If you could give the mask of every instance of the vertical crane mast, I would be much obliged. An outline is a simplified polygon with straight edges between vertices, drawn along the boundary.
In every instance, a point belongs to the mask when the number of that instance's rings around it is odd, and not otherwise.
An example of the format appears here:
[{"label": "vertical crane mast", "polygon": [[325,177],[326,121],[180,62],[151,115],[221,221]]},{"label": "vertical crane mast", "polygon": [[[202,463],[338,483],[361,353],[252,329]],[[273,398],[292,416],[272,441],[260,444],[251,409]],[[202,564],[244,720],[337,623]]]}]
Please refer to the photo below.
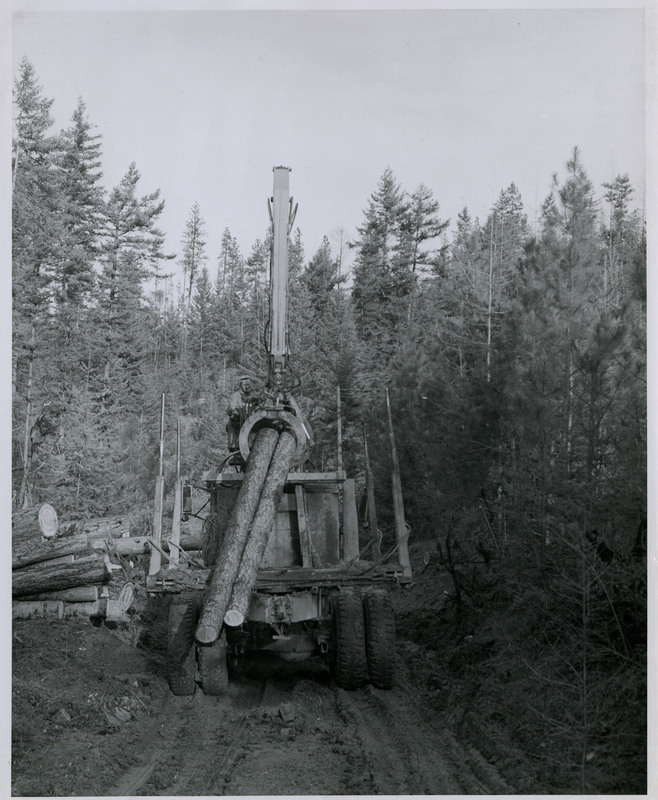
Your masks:
[{"label": "vertical crane mast", "polygon": [[292,208],[292,199],[289,195],[289,174],[291,170],[287,167],[279,166],[273,168],[274,178],[274,187],[270,210],[272,226],[272,245],[270,275],[270,325],[268,346],[269,350],[269,380],[271,388],[286,389],[287,377],[286,372],[289,353],[288,326],[288,249],[289,235],[297,209]]}]

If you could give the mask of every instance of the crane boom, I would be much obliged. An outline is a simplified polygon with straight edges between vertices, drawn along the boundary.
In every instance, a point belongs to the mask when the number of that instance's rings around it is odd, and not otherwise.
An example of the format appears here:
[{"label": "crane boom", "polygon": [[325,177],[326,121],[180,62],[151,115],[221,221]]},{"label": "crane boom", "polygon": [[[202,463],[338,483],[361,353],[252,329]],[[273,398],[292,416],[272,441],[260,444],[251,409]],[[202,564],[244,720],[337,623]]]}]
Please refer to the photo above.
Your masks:
[{"label": "crane boom", "polygon": [[293,202],[289,195],[289,178],[290,168],[282,166],[273,167],[274,179],[273,196],[271,200],[270,214],[272,225],[272,244],[270,274],[270,321],[268,347],[269,353],[269,380],[271,385],[281,387],[287,383],[286,371],[288,366],[289,348],[288,323],[288,277],[289,235],[297,209],[293,207]]}]

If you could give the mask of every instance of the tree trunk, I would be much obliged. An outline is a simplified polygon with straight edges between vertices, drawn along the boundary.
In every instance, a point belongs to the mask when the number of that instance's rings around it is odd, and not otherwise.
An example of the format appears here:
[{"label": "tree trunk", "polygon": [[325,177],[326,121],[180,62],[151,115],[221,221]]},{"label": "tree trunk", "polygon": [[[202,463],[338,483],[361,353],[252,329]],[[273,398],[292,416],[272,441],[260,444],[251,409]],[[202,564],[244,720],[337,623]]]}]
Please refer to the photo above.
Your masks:
[{"label": "tree trunk", "polygon": [[40,593],[23,597],[25,601],[59,601],[75,603],[76,602],[95,602],[99,597],[98,586],[81,586],[79,587],[58,591]]},{"label": "tree trunk", "polygon": [[41,601],[12,601],[12,620],[21,620],[49,617],[55,616],[62,620],[64,613],[64,605],[63,601],[49,600]]},{"label": "tree trunk", "polygon": [[255,515],[261,492],[279,436],[273,428],[263,428],[257,434],[249,458],[241,489],[231,514],[219,555],[214,565],[208,593],[196,632],[196,638],[200,643],[210,644],[218,638],[230,598],[234,581],[237,574],[247,538]]},{"label": "tree trunk", "polygon": [[48,502],[40,505],[12,513],[12,543],[27,541],[41,542],[43,538],[52,539],[58,534],[58,522],[56,510]]},{"label": "tree trunk", "polygon": [[236,627],[242,623],[248,612],[252,593],[274,521],[277,508],[281,500],[286,479],[294,458],[296,447],[296,438],[291,432],[283,431],[276,446],[262,490],[258,505],[233,586],[228,610],[224,616],[225,623]]},{"label": "tree trunk", "polygon": [[31,454],[30,437],[32,425],[32,392],[35,344],[35,326],[33,319],[31,329],[31,336],[29,350],[28,373],[28,378],[26,392],[26,415],[24,432],[23,453],[23,472],[18,500],[20,506],[24,509],[29,505],[29,475],[31,460]]},{"label": "tree trunk", "polygon": [[94,602],[84,602],[68,603],[64,604],[63,614],[65,618],[78,617],[105,617],[108,600],[104,599],[99,599]]},{"label": "tree trunk", "polygon": [[12,548],[12,568],[17,569],[44,562],[70,555],[80,555],[92,549],[106,549],[105,540],[95,540],[84,533],[73,537],[53,540],[27,540],[14,542]]},{"label": "tree trunk", "polygon": [[75,520],[61,521],[59,525],[60,536],[75,536],[83,534],[93,535],[97,537],[111,536],[115,538],[127,538],[130,534],[130,519],[126,516],[113,516],[104,518],[96,518],[85,520]]},{"label": "tree trunk", "polygon": [[47,562],[36,564],[13,570],[12,575],[12,596],[21,596],[50,591],[55,591],[94,584],[99,584],[109,581],[111,574],[111,570],[102,555],[95,553],[78,558],[74,563],[51,565]]},{"label": "tree trunk", "polygon": [[[97,533],[91,532],[48,541],[31,539],[33,540],[14,542],[12,549],[12,568],[16,569],[73,554],[78,555],[93,549],[124,557],[134,555],[148,554],[152,551],[148,536],[114,538],[110,536],[101,537]],[[181,537],[180,544],[184,551],[198,550],[200,546],[199,536],[186,534]],[[169,552],[169,545],[166,540],[160,544],[165,551]]]}]

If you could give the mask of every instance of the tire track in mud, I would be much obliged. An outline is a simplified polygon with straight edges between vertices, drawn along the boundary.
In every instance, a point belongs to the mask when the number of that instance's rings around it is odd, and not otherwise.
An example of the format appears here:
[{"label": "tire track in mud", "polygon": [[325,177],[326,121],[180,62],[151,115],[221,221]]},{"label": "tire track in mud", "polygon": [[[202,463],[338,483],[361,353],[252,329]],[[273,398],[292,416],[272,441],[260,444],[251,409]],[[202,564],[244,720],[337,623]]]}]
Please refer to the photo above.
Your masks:
[{"label": "tire track in mud", "polygon": [[241,678],[230,682],[226,696],[206,697],[200,690],[191,698],[165,697],[159,716],[152,724],[151,747],[144,750],[143,764],[127,772],[111,794],[184,796],[241,795],[510,794],[514,792],[474,748],[462,746],[436,715],[427,709],[412,686],[403,682],[387,692],[369,686],[350,692],[309,678],[252,680]]},{"label": "tire track in mud", "polygon": [[261,703],[242,748],[242,752],[225,784],[225,795],[292,795],[367,794],[370,786],[364,780],[363,767],[355,741],[345,733],[343,724],[336,707],[335,690],[325,684],[305,679],[291,681],[267,680]]},{"label": "tire track in mud", "polygon": [[214,697],[205,695],[198,689],[193,698],[187,698],[185,721],[176,736],[168,742],[166,749],[161,755],[158,772],[145,784],[143,794],[173,796],[224,795],[224,784],[242,753],[244,734],[250,712],[258,708],[264,689],[262,682],[240,682],[230,684],[227,694]]},{"label": "tire track in mud", "polygon": [[488,794],[509,789],[491,767],[485,783],[471,767],[475,757],[461,749],[449,732],[442,732],[427,724],[419,712],[416,699],[401,689],[382,691],[369,686],[356,692],[337,690],[339,711],[361,746],[365,768],[369,775],[373,794],[407,794],[420,795],[459,794]]}]

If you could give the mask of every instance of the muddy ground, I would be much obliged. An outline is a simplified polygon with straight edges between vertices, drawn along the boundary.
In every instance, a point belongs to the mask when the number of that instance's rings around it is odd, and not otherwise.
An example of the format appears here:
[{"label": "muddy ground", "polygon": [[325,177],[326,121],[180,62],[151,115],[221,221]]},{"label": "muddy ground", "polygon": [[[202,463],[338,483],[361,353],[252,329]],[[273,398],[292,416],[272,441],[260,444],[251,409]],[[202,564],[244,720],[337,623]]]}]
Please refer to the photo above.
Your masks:
[{"label": "muddy ground", "polygon": [[199,688],[193,698],[172,697],[165,680],[163,650],[166,598],[150,599],[139,591],[131,624],[113,627],[84,620],[32,620],[13,623],[12,792],[13,796],[404,794],[473,794],[546,793],[547,787],[534,783],[532,765],[512,744],[504,726],[483,715],[475,736],[456,733],[464,714],[473,712],[464,680],[446,670],[442,644],[422,621],[444,597],[438,572],[425,569],[422,545],[413,552],[418,577],[411,589],[393,589],[398,630],[396,686],[387,692],[368,686],[350,693],[337,687],[322,664],[281,668],[269,661],[254,663],[245,674],[232,676],[226,696],[205,697]]}]

